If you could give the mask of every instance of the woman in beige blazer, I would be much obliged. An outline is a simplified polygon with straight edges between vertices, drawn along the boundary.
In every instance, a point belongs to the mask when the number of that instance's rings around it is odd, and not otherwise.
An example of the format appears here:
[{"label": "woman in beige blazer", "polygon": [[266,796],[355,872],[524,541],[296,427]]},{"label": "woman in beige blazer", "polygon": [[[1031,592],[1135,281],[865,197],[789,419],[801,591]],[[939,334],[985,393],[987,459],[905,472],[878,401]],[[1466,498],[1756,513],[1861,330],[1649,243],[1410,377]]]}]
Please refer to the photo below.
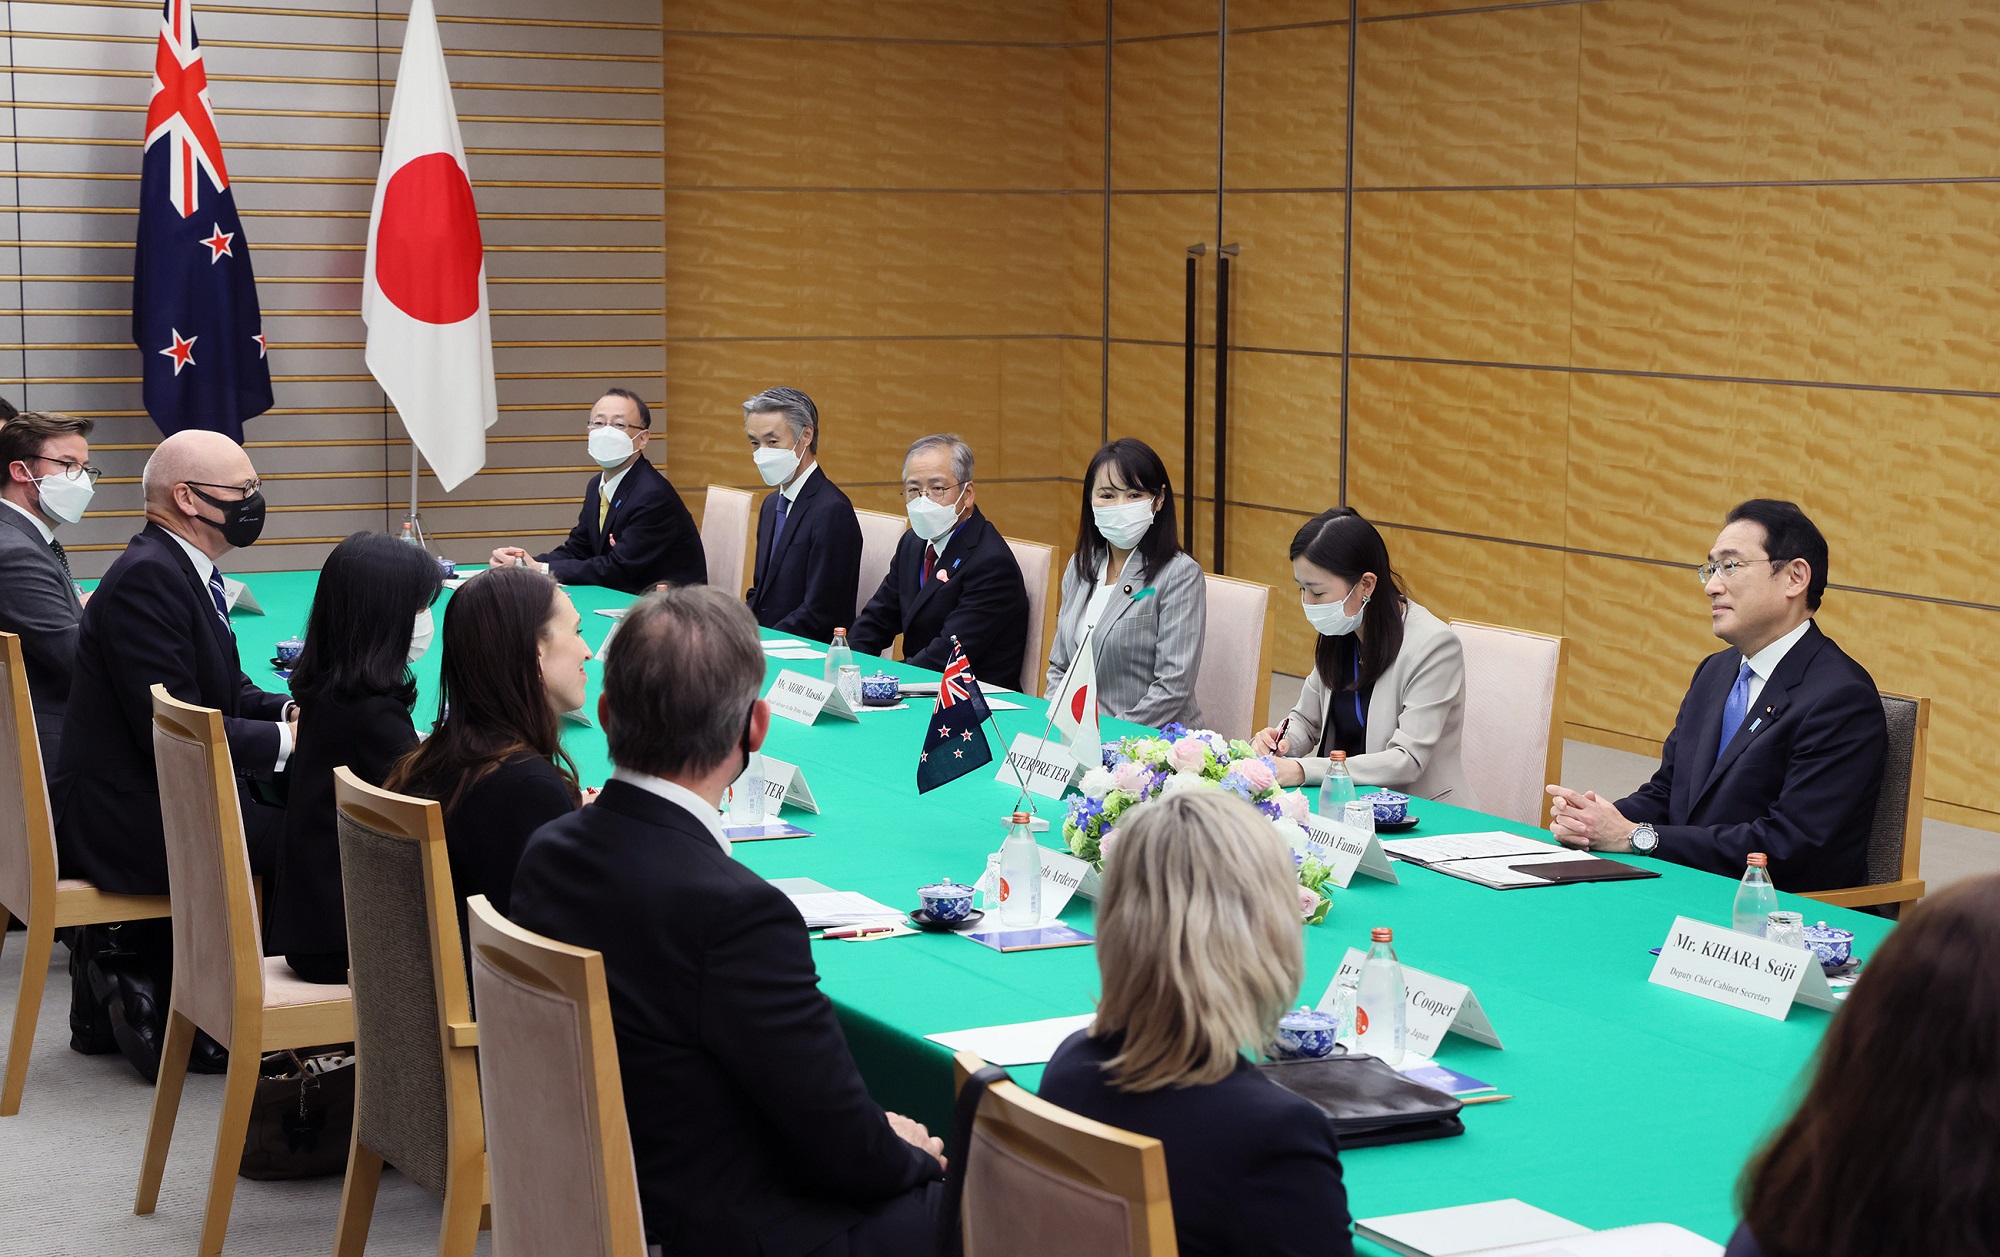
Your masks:
[{"label": "woman in beige blazer", "polygon": [[1289,550],[1305,614],[1319,634],[1313,669],[1284,725],[1263,730],[1252,741],[1260,753],[1274,756],[1280,785],[1315,785],[1324,779],[1333,750],[1345,751],[1347,766],[1356,783],[1477,808],[1460,761],[1465,685],[1462,647],[1449,626],[1403,594],[1380,533],[1351,508],[1340,507],[1318,515],[1298,531]]}]

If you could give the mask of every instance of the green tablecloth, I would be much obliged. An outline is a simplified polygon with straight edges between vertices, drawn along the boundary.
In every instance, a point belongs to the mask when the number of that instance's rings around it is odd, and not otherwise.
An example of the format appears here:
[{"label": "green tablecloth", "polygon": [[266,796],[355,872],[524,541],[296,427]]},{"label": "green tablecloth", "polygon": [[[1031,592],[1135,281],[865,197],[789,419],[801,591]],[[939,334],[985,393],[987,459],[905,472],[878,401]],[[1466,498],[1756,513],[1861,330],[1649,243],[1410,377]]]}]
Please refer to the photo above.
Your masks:
[{"label": "green tablecloth", "polygon": [[[1515,1196],[1595,1228],[1660,1219],[1724,1240],[1733,1226],[1732,1188],[1749,1152],[1786,1109],[1829,1015],[1800,1006],[1782,1023],[1649,985],[1652,956],[1676,914],[1727,922],[1734,882],[1660,862],[1661,879],[1501,892],[1403,865],[1400,886],[1358,876],[1322,925],[1308,928],[1303,1002],[1317,1002],[1350,944],[1365,947],[1369,926],[1392,926],[1404,962],[1472,986],[1507,1047],[1502,1051],[1450,1035],[1438,1058],[1516,1098],[1465,1110],[1466,1135],[1442,1141],[1353,1151],[1343,1156],[1354,1213],[1369,1216]],[[971,882],[1003,837],[1003,819],[1019,793],[984,769],[923,797],[914,792],[915,765],[930,702],[918,699],[909,710],[863,714],[860,724],[823,720],[811,729],[778,718],[765,749],[801,766],[823,811],[817,817],[787,811],[813,838],[737,844],[737,857],[766,877],[809,877],[892,904],[916,906],[915,887],[947,876]],[[838,1007],[855,1055],[879,1101],[943,1130],[949,1123],[950,1053],[921,1036],[940,1031],[1090,1012],[1098,983],[1094,947],[1001,955],[960,938],[926,935],[871,942],[813,944],[823,986]],[[248,672],[275,690],[268,645],[303,630],[315,573],[276,573],[248,578],[267,615],[234,619]],[[1533,829],[1439,803],[1417,804],[1422,833]],[[1785,906],[1854,930],[1863,957],[1891,926],[1882,919],[1781,895]],[[571,588],[589,642],[599,645],[613,622],[592,612],[632,601],[610,590]],[[575,727],[564,738],[588,784],[610,772],[601,732]],[[1027,711],[995,713],[1003,735],[1041,730],[1046,708],[1031,699]],[[438,651],[420,662],[419,728],[432,719]],[[1092,905],[1077,899],[1063,916],[1088,930]],[[1039,1083],[1040,1067],[1011,1071],[1027,1086]],[[770,664],[818,674],[819,660]],[[1059,827],[1060,808],[1041,800],[1040,811]]]}]

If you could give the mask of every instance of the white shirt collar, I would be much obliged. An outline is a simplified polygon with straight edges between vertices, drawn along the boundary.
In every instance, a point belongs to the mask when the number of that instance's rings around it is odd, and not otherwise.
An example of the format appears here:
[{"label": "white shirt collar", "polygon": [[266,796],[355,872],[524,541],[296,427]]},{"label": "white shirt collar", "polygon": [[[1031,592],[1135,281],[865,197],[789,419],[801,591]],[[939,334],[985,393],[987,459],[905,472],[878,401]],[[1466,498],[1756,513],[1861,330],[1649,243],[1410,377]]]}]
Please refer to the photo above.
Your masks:
[{"label": "white shirt collar", "polygon": [[693,792],[678,784],[656,776],[622,768],[614,768],[610,780],[620,781],[653,794],[688,811],[709,831],[725,855],[733,855],[731,843],[724,833],[717,810]]},{"label": "white shirt collar", "polygon": [[52,528],[42,519],[38,513],[22,506],[11,499],[0,497],[0,501],[4,503],[30,520],[40,532],[45,544],[53,542],[54,536]]},{"label": "white shirt collar", "polygon": [[163,528],[162,530],[183,549],[193,564],[198,578],[203,585],[207,584],[217,567],[216,563],[192,543],[178,534]]},{"label": "white shirt collar", "polygon": [[816,461],[798,474],[789,485],[785,486],[781,491],[783,496],[789,501],[795,503],[799,493],[811,476],[817,469]]},{"label": "white shirt collar", "polygon": [[1776,668],[1785,656],[1809,630],[1812,622],[1811,617],[1749,658],[1749,665],[1760,681],[1768,682]]}]

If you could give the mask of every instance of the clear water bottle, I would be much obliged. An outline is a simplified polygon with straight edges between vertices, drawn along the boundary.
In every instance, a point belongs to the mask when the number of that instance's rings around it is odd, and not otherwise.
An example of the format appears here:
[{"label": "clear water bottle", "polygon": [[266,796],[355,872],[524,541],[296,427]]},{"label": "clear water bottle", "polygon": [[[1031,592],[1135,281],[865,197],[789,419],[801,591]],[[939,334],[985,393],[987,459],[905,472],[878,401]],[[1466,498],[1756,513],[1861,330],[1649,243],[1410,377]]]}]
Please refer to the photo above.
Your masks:
[{"label": "clear water bottle", "polygon": [[853,653],[848,641],[846,628],[836,628],[826,659],[823,679],[838,686],[842,667],[855,666]]},{"label": "clear water bottle", "polygon": [[406,519],[401,525],[398,537],[399,542],[415,547],[421,547],[422,543],[416,532],[416,527],[414,521]]},{"label": "clear water bottle", "polygon": [[1000,853],[999,876],[1000,924],[1007,928],[1029,928],[1041,921],[1041,888],[1039,848],[1033,837],[1028,812],[1018,811],[1012,814],[1009,831]]},{"label": "clear water bottle", "polygon": [[1384,926],[1372,929],[1370,949],[1363,963],[1357,985],[1355,1046],[1358,1051],[1376,1056],[1392,1067],[1400,1065],[1405,1053],[1407,1009],[1403,972],[1392,946],[1392,930]]},{"label": "clear water bottle", "polygon": [[763,756],[758,750],[748,753],[748,761],[744,772],[730,792],[728,815],[730,824],[739,826],[762,825],[764,817],[765,797],[765,777]]},{"label": "clear water bottle", "polygon": [[1761,936],[1770,913],[1778,908],[1777,894],[1768,874],[1766,853],[1750,853],[1747,858],[1747,866],[1734,899],[1732,924],[1735,931]]},{"label": "clear water bottle", "polygon": [[1345,752],[1335,750],[1331,755],[1331,763],[1320,788],[1318,814],[1325,817],[1339,819],[1344,816],[1346,804],[1357,799],[1355,786],[1347,767]]},{"label": "clear water bottle", "polygon": [[979,906],[982,912],[996,911],[1000,908],[1001,860],[1001,852],[995,851],[987,856],[985,873],[980,883],[980,901]]}]

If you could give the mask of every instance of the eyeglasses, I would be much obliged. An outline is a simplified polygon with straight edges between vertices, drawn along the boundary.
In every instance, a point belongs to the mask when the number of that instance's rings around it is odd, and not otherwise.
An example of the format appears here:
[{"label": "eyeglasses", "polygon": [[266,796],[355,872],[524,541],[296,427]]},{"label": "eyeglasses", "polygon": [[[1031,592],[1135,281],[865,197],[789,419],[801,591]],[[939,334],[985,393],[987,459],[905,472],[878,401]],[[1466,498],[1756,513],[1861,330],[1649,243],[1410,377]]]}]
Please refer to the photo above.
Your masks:
[{"label": "eyeglasses", "polygon": [[1761,563],[1771,563],[1775,564],[1792,562],[1793,558],[1772,558],[1741,559],[1734,558],[1718,562],[1710,562],[1699,565],[1694,569],[1704,586],[1711,583],[1719,574],[1725,582],[1732,581],[1738,573],[1754,564]]},{"label": "eyeglasses", "polygon": [[237,491],[246,497],[261,490],[261,479],[253,478],[244,482],[232,484],[223,484],[190,481],[182,483],[201,488]]},{"label": "eyeglasses", "polygon": [[94,485],[104,473],[94,465],[45,456],[35,456],[34,461],[54,463],[64,469],[60,474],[63,479],[76,480],[86,477]]},{"label": "eyeglasses", "polygon": [[606,421],[591,419],[586,423],[586,432],[592,432],[609,427],[627,435],[632,435],[647,430],[643,425],[629,424],[622,421]]},{"label": "eyeglasses", "polygon": [[963,485],[956,483],[949,485],[934,485],[927,487],[906,486],[903,491],[906,502],[914,501],[919,495],[929,498],[932,502],[942,505],[950,505],[962,491]]}]

